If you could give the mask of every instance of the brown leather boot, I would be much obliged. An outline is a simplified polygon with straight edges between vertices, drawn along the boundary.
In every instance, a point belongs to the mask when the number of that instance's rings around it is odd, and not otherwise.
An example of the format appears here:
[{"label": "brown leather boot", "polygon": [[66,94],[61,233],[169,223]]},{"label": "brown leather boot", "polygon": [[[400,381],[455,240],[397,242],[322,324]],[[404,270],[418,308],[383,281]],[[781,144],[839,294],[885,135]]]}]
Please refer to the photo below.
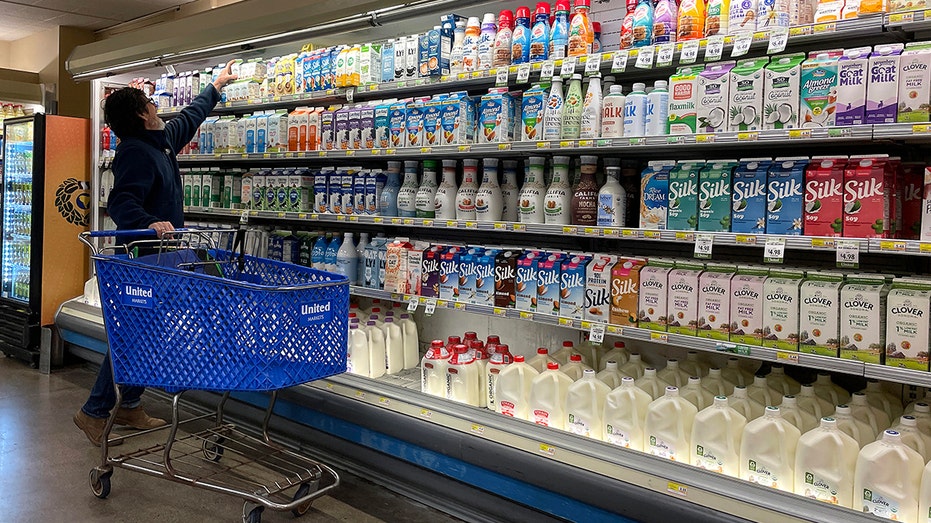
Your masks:
[{"label": "brown leather boot", "polygon": [[127,426],[137,429],[151,429],[160,427],[166,425],[166,421],[162,419],[151,417],[145,412],[141,406],[130,409],[122,407],[118,409],[115,420],[115,424]]},{"label": "brown leather boot", "polygon": [[[85,414],[81,409],[74,415],[73,420],[76,426],[83,431],[90,442],[100,448],[102,435],[107,422],[107,418],[94,418]],[[119,437],[119,435],[111,432],[111,439],[109,445],[114,446],[121,445],[124,440],[112,440],[113,437]]]}]

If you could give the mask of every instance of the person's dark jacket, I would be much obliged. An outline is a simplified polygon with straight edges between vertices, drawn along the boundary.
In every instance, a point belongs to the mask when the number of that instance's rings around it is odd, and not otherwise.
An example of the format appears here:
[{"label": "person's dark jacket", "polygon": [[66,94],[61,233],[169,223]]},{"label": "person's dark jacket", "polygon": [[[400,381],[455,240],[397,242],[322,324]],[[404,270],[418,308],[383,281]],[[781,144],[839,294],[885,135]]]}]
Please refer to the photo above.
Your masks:
[{"label": "person's dark jacket", "polygon": [[121,141],[117,147],[112,169],[114,176],[114,185],[108,198],[108,212],[119,230],[145,229],[157,221],[169,221],[176,228],[183,227],[183,185],[176,156],[183,147],[190,142],[198,128],[220,100],[220,95],[211,83],[176,117],[167,122],[163,131],[146,130],[139,136],[120,137]]}]

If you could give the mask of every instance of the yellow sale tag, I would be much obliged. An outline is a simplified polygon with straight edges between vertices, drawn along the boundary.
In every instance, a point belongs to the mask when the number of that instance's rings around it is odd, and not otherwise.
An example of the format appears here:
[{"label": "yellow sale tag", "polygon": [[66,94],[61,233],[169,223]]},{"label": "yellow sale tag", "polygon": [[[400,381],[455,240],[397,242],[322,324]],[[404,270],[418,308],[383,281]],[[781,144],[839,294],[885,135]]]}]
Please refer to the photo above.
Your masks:
[{"label": "yellow sale tag", "polygon": [[835,244],[834,240],[829,238],[812,238],[811,243],[813,248],[827,248],[829,249],[834,248]]},{"label": "yellow sale tag", "polygon": [[811,129],[790,129],[787,136],[791,139],[802,139],[811,137]]},{"label": "yellow sale tag", "polygon": [[644,238],[651,239],[661,239],[662,236],[661,231],[655,230],[647,230],[643,232],[643,234]]},{"label": "yellow sale tag", "polygon": [[925,242],[921,242],[919,245],[919,252],[924,253],[931,253],[931,243]]},{"label": "yellow sale tag", "polygon": [[713,143],[715,140],[715,134],[696,134],[695,139],[696,143]]},{"label": "yellow sale tag", "polygon": [[689,241],[694,241],[694,237],[695,237],[694,233],[678,231],[676,233],[676,240]]},{"label": "yellow sale tag", "polygon": [[526,320],[532,320],[533,318],[533,313],[524,311],[520,311],[519,316],[521,319]]},{"label": "yellow sale tag", "polygon": [[799,360],[799,354],[791,352],[779,351],[777,354],[777,360],[784,360],[789,362],[793,364],[798,364]]},{"label": "yellow sale tag", "polygon": [[906,242],[898,241],[880,241],[880,251],[891,251],[895,252],[904,251],[906,248]]},{"label": "yellow sale tag", "polygon": [[757,240],[756,236],[750,235],[736,235],[735,241],[739,244],[751,245],[755,245]]},{"label": "yellow sale tag", "polygon": [[921,134],[931,132],[931,125],[925,124],[914,124],[912,130],[913,134]]},{"label": "yellow sale tag", "polygon": [[664,343],[668,343],[668,334],[664,333],[656,332],[651,332],[650,339],[651,337],[651,341]]}]

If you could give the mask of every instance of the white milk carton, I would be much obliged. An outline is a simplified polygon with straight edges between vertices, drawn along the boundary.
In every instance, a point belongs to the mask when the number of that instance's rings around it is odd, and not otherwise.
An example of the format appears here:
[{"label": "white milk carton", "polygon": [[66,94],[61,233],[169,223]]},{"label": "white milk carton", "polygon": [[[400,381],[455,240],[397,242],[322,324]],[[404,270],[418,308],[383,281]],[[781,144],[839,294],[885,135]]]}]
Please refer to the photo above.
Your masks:
[{"label": "white milk carton", "polygon": [[768,57],[740,60],[730,72],[730,100],[728,105],[729,131],[753,131],[762,129],[763,117],[764,83],[765,85],[763,67],[769,63]]},{"label": "white milk carton", "polygon": [[731,281],[735,274],[737,267],[729,265],[708,264],[699,279],[698,308],[698,337],[708,338],[725,341],[729,340],[730,324]]},{"label": "white milk carton", "polygon": [[887,295],[890,287],[891,276],[879,274],[860,274],[848,276],[847,282],[841,290],[840,358],[880,364],[885,347],[886,320],[885,316]]},{"label": "white milk carton", "polygon": [[838,78],[835,122],[837,126],[858,125],[865,123],[867,81],[870,49],[869,47],[860,47],[845,50],[843,55],[838,62]]},{"label": "white milk carton", "polygon": [[897,119],[898,123],[907,123],[928,122],[931,109],[931,45],[927,42],[908,43],[899,60],[899,86],[898,97],[899,101]]},{"label": "white milk carton", "polygon": [[801,65],[805,58],[805,53],[797,53],[774,56],[769,64],[764,68],[764,88],[763,129],[790,129],[799,127],[799,105]]},{"label": "white milk carton", "polygon": [[611,286],[611,269],[618,260],[616,256],[604,254],[596,254],[587,266],[585,288],[585,306],[584,319],[595,322],[608,323],[610,318]]},{"label": "white milk carton", "polygon": [[919,279],[909,279],[904,278],[894,280],[892,288],[887,296],[886,309],[886,332],[885,365],[927,371],[928,367],[929,335],[929,316],[931,316],[931,281]]},{"label": "white milk carton", "polygon": [[763,331],[763,324],[764,286],[769,270],[764,267],[741,268],[731,281],[730,314],[730,342],[754,345],[762,345]]},{"label": "white milk carton", "polygon": [[668,280],[669,274],[673,269],[675,263],[671,260],[667,260],[651,258],[647,266],[640,269],[639,312],[639,327],[650,330],[667,331],[667,319]]},{"label": "white milk carton", "polygon": [[807,353],[838,357],[839,338],[840,298],[840,289],[844,281],[844,275],[839,273],[819,272],[808,275],[801,287],[800,306],[800,338],[799,351]]},{"label": "white milk carton", "polygon": [[697,334],[699,304],[698,299],[699,280],[704,268],[702,264],[684,262],[677,263],[675,268],[669,272],[667,283],[668,288],[667,307],[667,330],[672,333],[693,335]]},{"label": "white milk carton", "polygon": [[763,286],[763,333],[762,346],[791,351],[797,351],[799,338],[799,313],[800,291],[801,285],[804,280],[804,272],[800,271],[779,269],[771,271]]},{"label": "white milk carton", "polygon": [[869,59],[866,104],[866,124],[874,124],[895,123],[897,119],[898,97],[899,63],[904,44],[884,44],[876,46]]}]

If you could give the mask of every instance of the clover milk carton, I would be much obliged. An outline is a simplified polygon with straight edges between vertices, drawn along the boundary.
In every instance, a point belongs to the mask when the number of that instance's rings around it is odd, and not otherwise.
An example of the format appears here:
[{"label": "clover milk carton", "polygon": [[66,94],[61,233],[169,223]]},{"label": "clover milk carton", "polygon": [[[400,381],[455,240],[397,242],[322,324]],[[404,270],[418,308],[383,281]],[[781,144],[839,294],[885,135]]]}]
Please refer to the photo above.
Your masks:
[{"label": "clover milk carton", "polygon": [[749,158],[740,160],[739,164],[734,171],[731,196],[732,209],[731,222],[731,231],[736,233],[753,234],[765,234],[766,220],[767,178],[769,170],[773,163],[770,158]]},{"label": "clover milk carton", "polygon": [[892,225],[895,215],[889,210],[894,208],[894,170],[887,168],[888,155],[865,155],[861,156],[851,156],[844,172],[844,220],[843,233],[844,237],[863,238],[886,238],[891,236]]},{"label": "clover milk carton", "polygon": [[802,128],[815,128],[830,127],[835,125],[836,104],[838,76],[838,59],[843,54],[840,50],[809,52],[809,59],[804,62],[801,67],[800,118]]},{"label": "clover milk carton", "polygon": [[726,341],[729,339],[730,325],[731,280],[735,275],[736,267],[732,265],[714,264],[707,264],[705,270],[701,275],[699,280],[697,333],[699,337]]},{"label": "clover milk carton", "polygon": [[767,212],[766,227],[766,234],[793,235],[802,235],[804,169],[808,162],[808,157],[781,157],[775,159],[774,163],[768,174]]},{"label": "clover milk carton", "polygon": [[800,294],[800,329],[799,352],[835,357],[839,355],[840,309],[840,290],[844,282],[844,275],[839,273],[821,272],[809,273],[808,277],[802,284]]},{"label": "clover milk carton", "polygon": [[638,306],[638,297],[640,278],[640,271],[644,265],[645,259],[619,259],[611,270],[610,322],[615,325],[628,326],[637,326],[638,316],[637,310]]},{"label": "clover milk carton", "polygon": [[672,333],[693,335],[697,334],[699,304],[698,299],[699,280],[704,268],[702,264],[686,262],[677,263],[675,268],[669,272],[667,282],[668,289],[667,302],[667,330]]},{"label": "clover milk carton", "polygon": [[774,56],[764,70],[763,129],[791,129],[799,127],[799,106],[801,65],[805,58],[805,53],[797,53]]},{"label": "clover milk carton", "polygon": [[931,45],[926,42],[908,43],[899,60],[898,97],[898,107],[897,122],[902,123],[909,123],[928,122],[931,109]]},{"label": "clover milk carton", "polygon": [[612,269],[619,259],[615,256],[604,254],[596,254],[588,264],[586,270],[584,319],[595,322],[608,323],[610,319]]},{"label": "clover milk carton", "polygon": [[701,171],[699,175],[698,204],[698,225],[698,231],[729,232],[731,227],[731,181],[733,172],[739,163],[735,160],[716,160],[707,164]]},{"label": "clover milk carton", "polygon": [[896,123],[898,111],[899,77],[899,64],[901,52],[904,48],[903,44],[884,44],[876,46],[869,59],[865,117],[865,124],[875,124]]},{"label": "clover milk carton", "polygon": [[749,267],[739,269],[731,281],[730,312],[730,342],[754,345],[762,345],[763,333],[763,324],[764,287],[769,271],[766,267]]},{"label": "clover milk carton", "polygon": [[805,192],[804,235],[809,236],[841,236],[843,231],[844,189],[844,172],[847,162],[847,158],[842,156],[821,156],[812,158],[805,171]]},{"label": "clover milk carton", "polygon": [[755,131],[763,128],[764,74],[763,68],[770,62],[768,57],[740,60],[730,72],[730,98],[728,106],[728,131]]},{"label": "clover milk carton", "polygon": [[640,271],[639,312],[638,324],[640,328],[658,331],[667,331],[667,317],[668,281],[669,273],[674,269],[674,262],[670,260],[651,258],[646,266],[642,267]]},{"label": "clover milk carton", "polygon": [[931,280],[902,278],[894,280],[892,287],[887,296],[886,307],[886,331],[885,364],[896,367],[928,371],[929,337],[931,309]]},{"label": "clover milk carton", "polygon": [[699,101],[697,108],[697,133],[709,133],[722,132],[728,130],[728,106],[730,98],[730,74],[736,63],[732,61],[727,62],[718,62],[708,65],[699,75],[698,81]]},{"label": "clover milk carton", "polygon": [[699,174],[705,166],[705,162],[701,160],[678,161],[669,173],[668,192],[668,204],[666,224],[666,229],[673,230],[695,230],[698,224],[699,186]]},{"label": "clover milk carton", "polygon": [[873,274],[848,275],[846,285],[841,289],[840,348],[840,358],[878,364],[882,363],[885,346],[886,322],[886,301],[892,279],[891,275]]},{"label": "clover milk carton", "polygon": [[801,291],[801,285],[804,280],[804,272],[799,270],[787,270],[779,268],[771,270],[763,285],[763,294],[764,298],[762,318],[763,322],[762,342],[763,346],[782,350],[797,351],[799,340],[799,307]]},{"label": "clover milk carton", "polygon": [[674,161],[662,160],[664,161],[651,161],[641,175],[640,229],[666,229],[668,201],[668,189],[669,173],[675,165]]},{"label": "clover milk carton", "polygon": [[670,135],[678,135],[695,134],[697,126],[697,114],[700,103],[699,88],[698,84],[699,74],[702,70],[702,66],[691,66],[687,67],[681,67],[669,78],[668,114]]}]

